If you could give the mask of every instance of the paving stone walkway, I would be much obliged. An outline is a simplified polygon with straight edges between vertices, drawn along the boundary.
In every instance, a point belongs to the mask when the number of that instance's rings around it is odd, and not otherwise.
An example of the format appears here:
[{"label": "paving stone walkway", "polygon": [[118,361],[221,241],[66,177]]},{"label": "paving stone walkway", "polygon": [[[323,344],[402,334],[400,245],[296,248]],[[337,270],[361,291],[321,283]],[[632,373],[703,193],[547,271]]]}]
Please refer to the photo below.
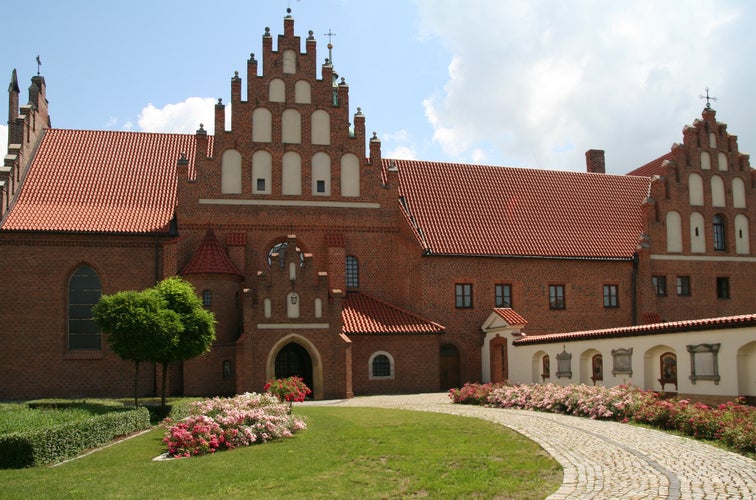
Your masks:
[{"label": "paving stone walkway", "polygon": [[452,404],[446,393],[412,395],[359,397],[347,400],[314,402],[305,404],[378,407],[437,412],[479,418],[507,426],[540,444],[563,468],[563,484],[549,499],[593,498],[597,499],[756,499],[756,461],[692,439],[631,425],[556,414]]}]

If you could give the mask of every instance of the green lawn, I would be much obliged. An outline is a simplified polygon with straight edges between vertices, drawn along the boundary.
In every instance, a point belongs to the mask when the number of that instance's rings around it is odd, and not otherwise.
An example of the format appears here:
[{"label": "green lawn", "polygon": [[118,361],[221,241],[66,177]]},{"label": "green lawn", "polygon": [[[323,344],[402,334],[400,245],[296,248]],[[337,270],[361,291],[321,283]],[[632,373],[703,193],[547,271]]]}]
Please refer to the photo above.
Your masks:
[{"label": "green lawn", "polygon": [[562,476],[560,466],[535,444],[503,426],[475,419],[425,412],[364,408],[300,407],[294,412],[307,418],[308,429],[288,439],[202,457],[161,462],[151,461],[165,450],[161,428],[57,467],[16,470],[0,470],[0,497],[7,498],[356,498],[395,498],[413,496],[428,496],[434,498],[544,498],[559,488]]}]

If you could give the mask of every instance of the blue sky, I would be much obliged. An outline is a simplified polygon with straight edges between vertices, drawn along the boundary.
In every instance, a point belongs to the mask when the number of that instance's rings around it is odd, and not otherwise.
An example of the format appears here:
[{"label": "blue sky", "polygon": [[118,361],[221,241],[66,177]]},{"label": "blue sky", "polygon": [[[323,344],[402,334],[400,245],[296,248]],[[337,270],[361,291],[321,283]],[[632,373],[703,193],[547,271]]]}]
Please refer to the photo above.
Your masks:
[{"label": "blue sky", "polygon": [[[706,102],[698,98],[710,86],[718,119],[738,136],[741,152],[756,152],[756,102],[753,98],[756,3],[736,0],[659,2],[652,0],[617,1],[583,0],[500,1],[464,0],[364,0],[131,1],[39,0],[2,6],[4,17],[15,21],[5,26],[6,49],[0,55],[0,73],[9,81],[12,69],[17,68],[25,104],[30,78],[37,73],[36,55],[41,57],[54,128],[195,132],[200,122],[211,128],[213,103],[219,98],[230,101],[230,80],[237,69],[244,78],[249,53],[260,54],[264,27],[269,26],[274,37],[282,32],[287,5],[292,7],[296,32],[303,40],[312,29],[318,43],[318,60],[327,58],[328,30],[333,30],[334,67],[350,86],[350,116],[361,106],[368,131],[380,134],[384,157],[584,171],[586,149],[605,149],[608,172],[622,174],[668,152],[673,143],[682,141],[682,127],[699,117]],[[7,128],[0,124],[0,148],[6,149]]]}]

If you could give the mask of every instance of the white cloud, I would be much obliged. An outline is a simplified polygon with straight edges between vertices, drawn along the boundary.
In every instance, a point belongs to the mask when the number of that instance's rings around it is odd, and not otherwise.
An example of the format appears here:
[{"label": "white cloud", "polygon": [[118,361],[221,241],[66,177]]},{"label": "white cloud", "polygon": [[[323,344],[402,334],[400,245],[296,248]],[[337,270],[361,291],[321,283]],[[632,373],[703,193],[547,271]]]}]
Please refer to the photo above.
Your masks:
[{"label": "white cloud", "polygon": [[411,147],[407,146],[397,146],[395,148],[382,153],[382,157],[387,158],[400,159],[409,160],[413,160],[417,159],[417,155],[415,150]]},{"label": "white cloud", "polygon": [[[214,133],[214,107],[216,100],[212,98],[189,97],[185,101],[174,104],[167,104],[161,108],[156,108],[151,102],[144,107],[139,115],[138,122],[140,130],[148,132],[181,133],[195,133],[201,123],[210,135]],[[227,117],[231,113],[227,107]]]},{"label": "white cloud", "polygon": [[[746,36],[748,15],[742,11],[754,7],[730,1],[717,3],[716,8],[701,0],[683,0],[673,3],[649,1],[621,2],[497,2],[469,0],[464,8],[452,0],[418,0],[422,40],[439,42],[449,50],[448,79],[441,90],[424,100],[426,118],[434,130],[433,140],[458,161],[493,161],[500,164],[545,168],[584,170],[584,151],[591,148],[606,149],[608,172],[624,173],[667,152],[672,143],[681,141],[681,128],[699,116],[704,103],[697,98],[707,84],[721,94],[729,91],[726,117],[720,108],[717,118],[731,124],[729,130],[742,138],[756,133],[751,124],[756,107],[745,90],[756,74],[741,55],[756,45],[752,36]],[[732,118],[751,131],[732,128]]]},{"label": "white cloud", "polygon": [[8,127],[5,125],[0,125],[0,154],[3,158],[7,153],[8,141],[7,142],[8,136]]}]

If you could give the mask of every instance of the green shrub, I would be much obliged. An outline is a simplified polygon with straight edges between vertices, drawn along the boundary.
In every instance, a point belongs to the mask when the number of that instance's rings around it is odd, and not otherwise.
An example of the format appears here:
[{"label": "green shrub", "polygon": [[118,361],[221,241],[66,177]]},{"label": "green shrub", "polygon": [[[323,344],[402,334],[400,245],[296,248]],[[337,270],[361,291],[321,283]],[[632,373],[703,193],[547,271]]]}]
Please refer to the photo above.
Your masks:
[{"label": "green shrub", "polygon": [[74,421],[32,431],[27,431],[0,436],[0,468],[19,468],[50,464],[74,457],[87,449],[104,445],[117,437],[151,427],[148,409],[140,408],[135,410],[113,411],[87,419]]}]

